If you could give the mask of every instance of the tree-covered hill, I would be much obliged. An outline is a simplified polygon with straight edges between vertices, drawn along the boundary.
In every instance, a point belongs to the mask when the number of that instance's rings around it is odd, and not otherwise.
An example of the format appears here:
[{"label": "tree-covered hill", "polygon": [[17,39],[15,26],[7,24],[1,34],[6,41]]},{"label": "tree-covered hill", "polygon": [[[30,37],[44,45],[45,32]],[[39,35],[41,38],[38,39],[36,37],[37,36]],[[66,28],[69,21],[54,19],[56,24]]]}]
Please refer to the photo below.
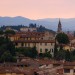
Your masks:
[{"label": "tree-covered hill", "polygon": [[2,26],[1,25],[0,30],[6,30],[4,29],[9,28],[20,31],[20,28],[28,27],[32,28],[36,27],[38,32],[43,32],[48,31],[54,33],[56,32],[54,31],[44,27],[43,25],[37,25],[32,23],[30,24],[29,25],[29,26],[20,25],[10,26]]}]

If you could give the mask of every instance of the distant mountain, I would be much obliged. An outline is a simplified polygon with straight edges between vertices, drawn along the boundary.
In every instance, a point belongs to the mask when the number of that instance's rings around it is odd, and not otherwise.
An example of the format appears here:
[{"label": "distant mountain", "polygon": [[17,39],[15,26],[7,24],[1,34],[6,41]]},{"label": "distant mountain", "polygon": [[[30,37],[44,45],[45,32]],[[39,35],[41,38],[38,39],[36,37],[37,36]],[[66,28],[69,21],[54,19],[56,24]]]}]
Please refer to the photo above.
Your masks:
[{"label": "distant mountain", "polygon": [[[48,18],[44,19],[32,20],[24,17],[18,16],[16,17],[0,17],[0,26],[6,25],[10,25],[8,26],[13,25],[22,25],[27,26],[31,23],[36,23],[38,25],[42,25],[49,29],[55,30],[56,32],[57,28],[59,19],[57,18]],[[60,19],[61,21],[62,27],[64,31],[71,30],[75,30],[75,18],[70,18],[68,19],[62,18]]]}]

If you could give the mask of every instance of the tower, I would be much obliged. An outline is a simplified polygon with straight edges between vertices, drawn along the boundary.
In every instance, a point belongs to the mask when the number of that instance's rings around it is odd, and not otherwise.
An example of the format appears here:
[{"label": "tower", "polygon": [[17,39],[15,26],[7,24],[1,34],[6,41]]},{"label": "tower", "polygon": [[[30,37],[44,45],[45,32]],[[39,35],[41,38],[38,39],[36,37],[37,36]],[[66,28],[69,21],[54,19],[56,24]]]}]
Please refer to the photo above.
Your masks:
[{"label": "tower", "polygon": [[58,28],[57,32],[60,33],[62,32],[62,27],[60,19],[59,18]]}]

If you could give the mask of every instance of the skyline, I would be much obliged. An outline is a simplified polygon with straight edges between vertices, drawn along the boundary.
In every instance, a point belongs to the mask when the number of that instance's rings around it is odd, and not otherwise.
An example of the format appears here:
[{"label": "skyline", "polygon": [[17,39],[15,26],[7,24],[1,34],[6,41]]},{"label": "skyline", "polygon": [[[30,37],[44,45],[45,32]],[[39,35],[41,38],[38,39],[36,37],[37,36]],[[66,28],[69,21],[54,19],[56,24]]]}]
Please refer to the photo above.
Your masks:
[{"label": "skyline", "polygon": [[74,5],[75,1],[75,0],[60,0],[62,1],[58,0],[54,1],[56,0],[40,0],[42,1],[38,0],[0,0],[1,1],[0,4],[0,16],[4,16],[2,17],[7,16],[13,17],[17,16],[21,16],[26,17],[31,19],[35,19],[48,18],[75,18],[75,3]]}]

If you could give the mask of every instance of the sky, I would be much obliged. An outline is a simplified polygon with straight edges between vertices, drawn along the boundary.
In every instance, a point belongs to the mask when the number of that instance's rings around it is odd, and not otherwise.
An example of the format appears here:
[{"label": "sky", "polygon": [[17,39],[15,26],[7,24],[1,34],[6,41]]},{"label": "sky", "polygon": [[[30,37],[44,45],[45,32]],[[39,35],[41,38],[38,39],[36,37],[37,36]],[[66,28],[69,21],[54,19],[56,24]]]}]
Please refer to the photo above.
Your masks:
[{"label": "sky", "polygon": [[31,19],[35,19],[48,18],[75,18],[75,0],[0,0],[0,16],[4,17],[5,16],[15,17],[16,16],[21,16],[26,17]]}]

